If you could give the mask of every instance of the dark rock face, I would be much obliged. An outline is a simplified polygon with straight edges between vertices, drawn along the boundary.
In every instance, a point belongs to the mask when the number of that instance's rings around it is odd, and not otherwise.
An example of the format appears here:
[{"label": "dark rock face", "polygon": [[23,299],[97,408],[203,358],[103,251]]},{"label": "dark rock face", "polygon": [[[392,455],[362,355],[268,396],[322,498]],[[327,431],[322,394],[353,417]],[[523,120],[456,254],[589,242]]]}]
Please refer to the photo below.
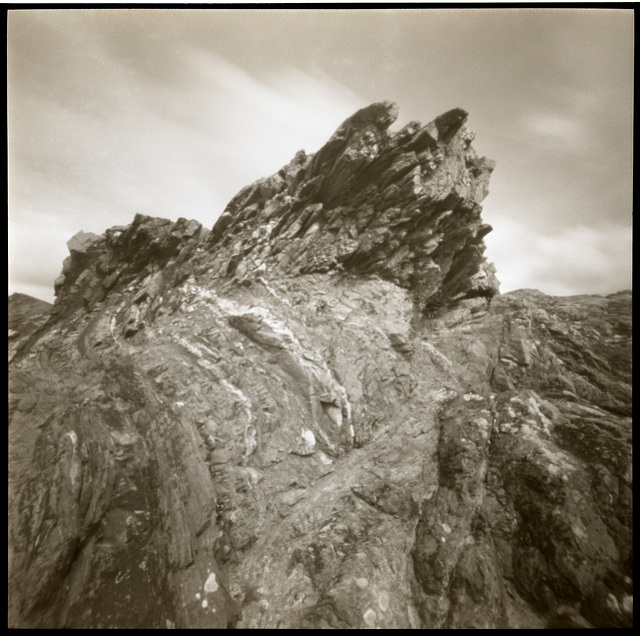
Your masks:
[{"label": "dark rock face", "polygon": [[499,296],[492,268],[484,261],[480,209],[493,163],[475,156],[463,110],[452,110],[426,126],[411,124],[396,134],[388,133],[398,109],[385,102],[359,111],[313,157],[301,153],[277,174],[240,191],[210,233],[193,220],[172,222],[138,215],[131,225],[71,240],[51,319],[19,347],[11,367],[9,624],[14,627],[448,628],[630,626],[632,622],[631,293],[553,299],[530,289]]}]

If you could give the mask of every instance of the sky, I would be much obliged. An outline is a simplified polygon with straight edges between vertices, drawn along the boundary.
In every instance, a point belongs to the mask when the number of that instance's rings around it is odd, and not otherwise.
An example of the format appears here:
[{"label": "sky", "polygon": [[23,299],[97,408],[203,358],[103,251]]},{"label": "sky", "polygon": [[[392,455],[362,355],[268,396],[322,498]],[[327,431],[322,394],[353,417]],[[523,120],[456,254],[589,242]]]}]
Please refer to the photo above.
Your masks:
[{"label": "sky", "polygon": [[531,287],[552,295],[607,294],[631,287],[633,92],[633,13],[631,9],[253,9],[65,9],[12,10],[8,12],[8,102],[9,294],[18,291],[52,302],[54,282],[68,253],[66,241],[80,230],[99,234],[111,226],[129,224],[137,212],[172,219],[193,218],[210,228],[231,198],[244,186],[280,170],[300,149],[316,153],[345,118],[372,102],[387,100],[398,103],[401,114],[392,131],[414,119],[426,123],[456,106],[467,110],[477,153],[497,161],[482,216],[495,230],[485,238],[487,258],[495,263],[502,292]]}]

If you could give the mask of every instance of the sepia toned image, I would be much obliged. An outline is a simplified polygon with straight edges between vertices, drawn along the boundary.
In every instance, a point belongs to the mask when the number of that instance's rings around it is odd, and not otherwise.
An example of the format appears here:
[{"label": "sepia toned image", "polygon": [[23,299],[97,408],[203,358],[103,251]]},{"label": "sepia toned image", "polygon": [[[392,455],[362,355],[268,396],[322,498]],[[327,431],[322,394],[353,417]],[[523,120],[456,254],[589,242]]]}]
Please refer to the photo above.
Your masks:
[{"label": "sepia toned image", "polygon": [[9,358],[8,627],[15,628],[466,629],[631,627],[633,623],[631,305],[634,14],[631,9],[259,8],[42,8],[8,9]]}]

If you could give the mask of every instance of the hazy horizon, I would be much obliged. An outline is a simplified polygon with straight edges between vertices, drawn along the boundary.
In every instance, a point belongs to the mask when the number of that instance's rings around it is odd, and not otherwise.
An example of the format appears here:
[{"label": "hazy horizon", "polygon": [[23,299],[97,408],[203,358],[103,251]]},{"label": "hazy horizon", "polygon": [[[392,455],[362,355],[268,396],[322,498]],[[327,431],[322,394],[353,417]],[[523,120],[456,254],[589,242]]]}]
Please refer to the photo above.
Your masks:
[{"label": "hazy horizon", "polygon": [[316,153],[343,120],[370,102],[388,100],[398,103],[401,115],[393,130],[415,119],[425,123],[453,107],[469,111],[467,126],[476,132],[475,150],[497,162],[482,216],[495,230],[485,238],[487,259],[495,263],[502,292],[531,287],[552,295],[607,294],[631,288],[633,89],[633,13],[631,9],[518,9],[242,10],[226,9],[106,9],[10,10],[8,14],[9,253],[9,293],[21,292],[52,302],[54,282],[68,253],[65,242],[79,230],[101,233],[113,225],[129,225],[136,213],[169,218],[192,217],[210,229],[236,191],[284,166],[300,149]]}]

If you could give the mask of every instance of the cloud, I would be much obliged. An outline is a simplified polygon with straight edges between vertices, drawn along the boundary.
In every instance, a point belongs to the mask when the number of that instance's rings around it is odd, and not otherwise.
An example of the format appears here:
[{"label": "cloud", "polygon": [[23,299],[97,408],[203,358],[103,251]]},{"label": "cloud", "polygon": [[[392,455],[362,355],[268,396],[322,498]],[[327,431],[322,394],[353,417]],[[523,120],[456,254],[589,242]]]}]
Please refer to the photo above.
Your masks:
[{"label": "cloud", "polygon": [[[228,178],[234,181],[239,189],[256,178],[272,174],[290,160],[300,148],[313,153],[320,148],[343,120],[368,102],[325,75],[308,73],[291,67],[284,67],[264,73],[258,78],[218,55],[202,49],[191,48],[184,51],[186,65],[194,74],[188,107],[198,113],[198,121],[203,133],[215,141],[214,151],[228,171]],[[175,108],[185,108],[184,96],[173,96]]]},{"label": "cloud", "polygon": [[599,229],[580,225],[560,230],[553,234],[544,234],[534,231],[526,224],[504,217],[495,220],[495,230],[484,239],[487,245],[487,257],[496,264],[502,293],[521,288],[534,288],[551,295],[598,294],[604,295],[625,289],[631,288],[631,261],[632,237],[629,228],[603,223]]},{"label": "cloud", "polygon": [[579,151],[584,148],[588,139],[588,130],[583,121],[569,116],[550,112],[542,112],[524,116],[522,125],[544,145],[548,145],[566,151],[570,150]]}]

